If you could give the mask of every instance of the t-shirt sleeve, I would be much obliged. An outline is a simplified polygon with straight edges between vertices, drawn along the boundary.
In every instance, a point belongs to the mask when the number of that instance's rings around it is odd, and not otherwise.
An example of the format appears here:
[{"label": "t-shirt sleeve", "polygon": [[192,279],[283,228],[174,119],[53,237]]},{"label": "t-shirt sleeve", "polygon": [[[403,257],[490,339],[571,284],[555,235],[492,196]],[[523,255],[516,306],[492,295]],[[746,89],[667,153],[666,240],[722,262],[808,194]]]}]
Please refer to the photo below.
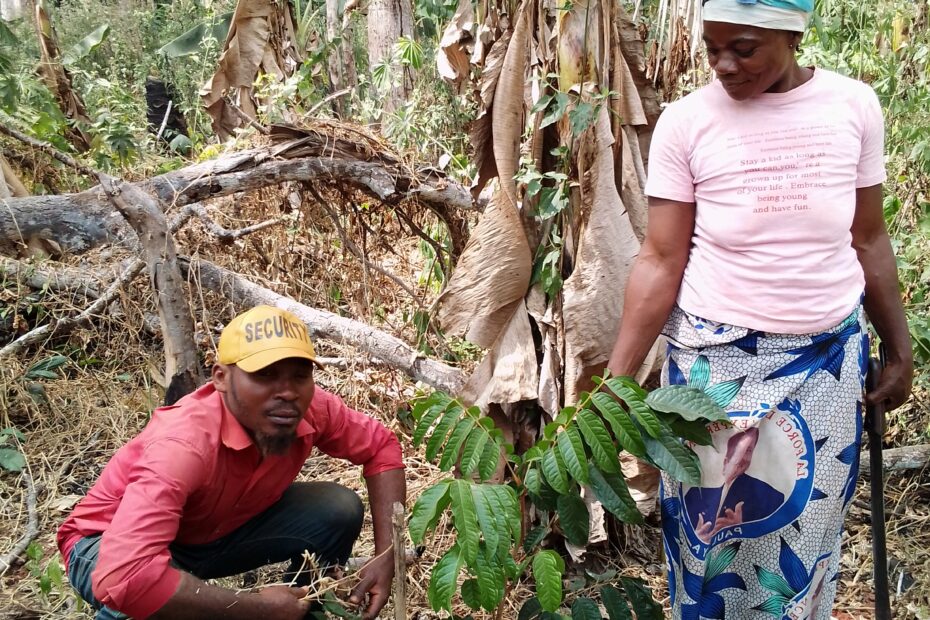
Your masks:
[{"label": "t-shirt sleeve", "polygon": [[882,183],[886,180],[886,173],[884,159],[884,125],[882,113],[879,101],[873,90],[869,86],[864,86],[864,95],[861,107],[861,113],[863,117],[860,155],[857,171],[856,187],[861,188],[873,186]]},{"label": "t-shirt sleeve", "polygon": [[185,442],[174,439],[160,439],[148,444],[129,472],[125,491],[111,523],[102,536],[97,565],[92,575],[92,587],[95,596],[107,606],[136,618],[145,618],[161,608],[175,594],[181,574],[169,564],[171,558],[168,546],[176,537],[184,505],[194,490],[199,487],[205,474],[205,465],[199,453]]},{"label": "t-shirt sleeve", "polygon": [[404,468],[400,444],[396,436],[381,423],[368,415],[349,408],[341,399],[334,395],[317,388],[312,405],[315,410],[314,418],[322,422],[319,429],[320,433],[316,440],[316,446],[323,452],[333,457],[346,459],[355,464],[363,466],[363,476],[368,477],[390,470]]},{"label": "t-shirt sleeve", "polygon": [[672,105],[660,116],[654,131],[650,148],[648,175],[645,191],[647,196],[689,203],[695,202],[694,179],[689,160],[689,147],[686,143],[683,123],[687,121],[679,109]]}]

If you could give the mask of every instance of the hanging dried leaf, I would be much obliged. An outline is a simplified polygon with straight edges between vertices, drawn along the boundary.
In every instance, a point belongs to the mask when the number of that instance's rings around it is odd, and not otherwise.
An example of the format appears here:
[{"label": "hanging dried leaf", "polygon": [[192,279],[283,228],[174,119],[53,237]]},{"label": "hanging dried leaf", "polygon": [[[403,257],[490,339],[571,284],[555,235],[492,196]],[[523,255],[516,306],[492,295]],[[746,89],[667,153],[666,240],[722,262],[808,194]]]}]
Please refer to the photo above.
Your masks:
[{"label": "hanging dried leaf", "polygon": [[515,208],[519,205],[515,179],[518,168],[520,139],[523,130],[524,108],[524,93],[528,48],[529,12],[530,0],[524,0],[517,12],[514,31],[507,48],[496,89],[495,102],[491,111],[494,156],[501,189],[511,207]]},{"label": "hanging dried leaf", "polygon": [[440,76],[457,86],[470,72],[470,57],[473,38],[474,16],[471,0],[460,0],[458,8],[443,33],[437,54],[437,66]]},{"label": "hanging dried leaf", "polygon": [[489,348],[496,342],[502,330],[512,318],[514,301],[522,300],[527,291],[531,274],[531,255],[517,210],[506,203],[506,199],[498,192],[493,198],[470,238],[441,299],[439,311],[439,320],[446,334],[462,336],[481,347]]},{"label": "hanging dried leaf", "polygon": [[573,86],[587,82],[597,82],[602,69],[599,62],[600,56],[600,43],[596,26],[601,23],[600,1],[581,0],[573,3],[571,10],[560,10],[558,16],[558,43],[559,89],[563,92],[568,92]]},{"label": "hanging dried leaf", "polygon": [[594,130],[582,136],[594,160],[581,179],[585,223],[580,234],[573,273],[565,282],[563,290],[563,319],[565,330],[565,356],[564,385],[566,402],[575,402],[584,382],[605,367],[615,341],[622,312],[624,288],[640,246],[616,189],[609,118],[606,107],[601,107]]},{"label": "hanging dried leaf", "polygon": [[227,105],[227,96],[250,118],[256,118],[257,104],[252,91],[253,82],[260,73],[272,75],[279,81],[292,74],[301,61],[301,55],[294,45],[295,35],[290,3],[269,2],[265,0],[239,0],[234,13],[223,51],[215,73],[200,93],[207,111],[213,120],[214,131],[222,138],[228,137],[241,123],[239,116]]},{"label": "hanging dried leaf", "polygon": [[626,452],[621,452],[620,457],[621,470],[626,481],[632,497],[636,503],[638,511],[646,517],[655,511],[659,488],[659,481],[660,477],[659,470],[645,462]]},{"label": "hanging dried leaf", "polygon": [[481,110],[477,118],[470,127],[470,136],[474,151],[474,161],[478,173],[471,189],[473,197],[477,198],[489,180],[499,175],[494,158],[492,131],[492,116],[491,112],[493,101],[511,36],[509,32],[501,36],[491,47],[481,74],[480,91],[480,102]]},{"label": "hanging dried leaf", "polygon": [[536,399],[539,380],[539,373],[534,342],[525,303],[520,300],[507,307],[511,315],[507,324],[478,367],[473,373],[463,391],[463,397],[468,401],[486,410],[489,404],[497,403],[507,404]]}]

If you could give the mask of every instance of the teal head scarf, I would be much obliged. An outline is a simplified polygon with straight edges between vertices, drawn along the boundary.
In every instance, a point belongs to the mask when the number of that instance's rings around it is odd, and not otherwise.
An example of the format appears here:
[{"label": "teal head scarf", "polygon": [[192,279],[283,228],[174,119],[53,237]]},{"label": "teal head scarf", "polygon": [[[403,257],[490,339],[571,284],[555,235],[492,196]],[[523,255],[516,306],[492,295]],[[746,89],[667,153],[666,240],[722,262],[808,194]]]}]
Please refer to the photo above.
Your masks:
[{"label": "teal head scarf", "polygon": [[771,29],[804,32],[814,9],[814,0],[703,0],[703,20],[748,25]]}]

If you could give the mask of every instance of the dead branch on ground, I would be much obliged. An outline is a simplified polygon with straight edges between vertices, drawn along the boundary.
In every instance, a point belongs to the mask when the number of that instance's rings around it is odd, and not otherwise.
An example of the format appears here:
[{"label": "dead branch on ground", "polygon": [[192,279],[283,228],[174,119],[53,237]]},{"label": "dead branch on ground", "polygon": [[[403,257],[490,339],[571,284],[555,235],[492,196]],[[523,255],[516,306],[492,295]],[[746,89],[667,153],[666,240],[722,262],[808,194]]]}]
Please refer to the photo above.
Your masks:
[{"label": "dead branch on ground", "polygon": [[28,471],[23,470],[21,475],[26,487],[27,522],[25,531],[22,536],[13,546],[10,552],[0,558],[0,577],[4,574],[27,548],[39,533],[39,525],[37,509],[37,491],[32,477]]}]

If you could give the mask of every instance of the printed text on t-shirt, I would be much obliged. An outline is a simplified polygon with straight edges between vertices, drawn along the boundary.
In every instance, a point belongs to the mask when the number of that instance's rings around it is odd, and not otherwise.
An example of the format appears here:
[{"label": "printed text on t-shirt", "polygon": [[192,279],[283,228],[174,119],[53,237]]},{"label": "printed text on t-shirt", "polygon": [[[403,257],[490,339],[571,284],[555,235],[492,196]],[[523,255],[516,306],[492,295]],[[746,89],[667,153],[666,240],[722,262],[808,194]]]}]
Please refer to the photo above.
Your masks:
[{"label": "printed text on t-shirt", "polygon": [[819,125],[772,129],[740,135],[728,140],[728,149],[738,148],[748,153],[758,153],[739,159],[741,170],[740,185],[736,192],[737,196],[752,196],[753,214],[782,214],[802,212],[810,209],[810,190],[825,188],[827,184],[822,180],[821,159],[833,145],[834,128],[828,125]]}]

